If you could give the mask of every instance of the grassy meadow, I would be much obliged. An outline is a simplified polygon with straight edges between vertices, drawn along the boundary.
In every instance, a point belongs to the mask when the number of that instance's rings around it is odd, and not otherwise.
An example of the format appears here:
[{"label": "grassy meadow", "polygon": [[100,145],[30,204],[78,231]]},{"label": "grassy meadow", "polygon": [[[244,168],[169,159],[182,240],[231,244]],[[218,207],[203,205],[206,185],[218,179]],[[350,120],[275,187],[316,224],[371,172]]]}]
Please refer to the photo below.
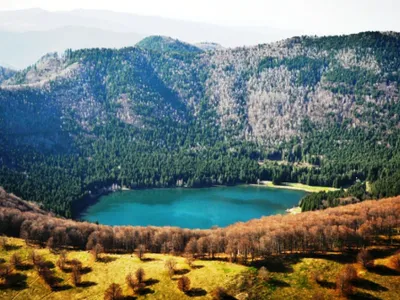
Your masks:
[{"label": "grassy meadow", "polygon": [[271,182],[273,181],[262,181],[259,185],[274,188],[290,189],[295,190],[299,190],[312,193],[313,192],[319,192],[323,191],[326,192],[339,190],[339,189],[331,187],[316,186],[312,186],[299,183],[295,183],[285,182],[279,185],[276,185]]},{"label": "grassy meadow", "polygon": [[[95,262],[93,256],[88,251],[68,251],[68,260],[79,259],[83,266],[81,287],[75,287],[72,283],[71,274],[60,270],[56,265],[59,255],[51,252],[47,249],[34,249],[46,259],[60,281],[59,288],[55,291],[46,286],[34,268],[29,265],[29,254],[33,248],[20,239],[8,238],[8,249],[0,250],[0,261],[4,263],[9,262],[12,254],[19,253],[27,266],[19,270],[15,270],[11,276],[12,287],[0,283],[0,299],[103,299],[104,292],[111,283],[117,283],[121,285],[125,299],[212,299],[212,291],[217,287],[224,287],[237,299],[253,299],[256,294],[263,299],[341,299],[335,289],[337,275],[345,264],[355,262],[355,254],[342,254],[328,253],[323,255],[301,256],[293,254],[282,257],[272,257],[264,261],[255,261],[245,266],[218,260],[196,260],[191,269],[182,257],[159,254],[146,254],[143,262],[134,254],[104,254],[101,262]],[[367,270],[355,264],[359,278],[355,284],[355,292],[350,299],[400,299],[400,273],[390,267],[389,260],[396,250],[395,248],[371,250],[376,262],[374,268]],[[124,279],[129,272],[133,273],[140,267],[144,269],[146,286],[141,295],[133,296]],[[192,292],[187,296],[177,288],[177,279],[183,275],[190,277]],[[177,273],[170,279],[165,268],[165,261],[171,258],[177,260]],[[257,278],[258,269],[264,265],[268,271],[269,281],[249,280],[249,274]],[[318,281],[314,280],[318,275]]]}]

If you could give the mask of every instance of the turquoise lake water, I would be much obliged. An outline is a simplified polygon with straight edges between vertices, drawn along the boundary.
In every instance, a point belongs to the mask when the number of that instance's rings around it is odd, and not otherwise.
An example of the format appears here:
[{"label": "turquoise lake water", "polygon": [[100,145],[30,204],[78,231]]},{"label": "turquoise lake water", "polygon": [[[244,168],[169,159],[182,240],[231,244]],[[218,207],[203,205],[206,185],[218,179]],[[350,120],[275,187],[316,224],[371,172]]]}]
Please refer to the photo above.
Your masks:
[{"label": "turquoise lake water", "polygon": [[101,197],[97,203],[87,208],[81,215],[82,219],[93,222],[97,221],[102,224],[109,225],[132,225],[145,226],[149,225],[160,226],[176,226],[186,228],[199,228],[203,229],[210,228],[215,225],[222,227],[241,221],[246,221],[263,216],[278,214],[285,214],[286,209],[298,205],[299,200],[307,193],[300,191],[249,186],[236,186],[234,187],[219,187],[196,189],[177,188],[173,189],[157,189],[122,191],[117,192]]}]

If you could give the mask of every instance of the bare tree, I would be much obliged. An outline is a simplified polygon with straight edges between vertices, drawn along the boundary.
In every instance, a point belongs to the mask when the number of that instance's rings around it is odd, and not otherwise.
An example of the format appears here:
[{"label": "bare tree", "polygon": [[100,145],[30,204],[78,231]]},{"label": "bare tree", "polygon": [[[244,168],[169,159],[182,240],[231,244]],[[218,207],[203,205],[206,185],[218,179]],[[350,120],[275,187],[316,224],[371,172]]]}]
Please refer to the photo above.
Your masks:
[{"label": "bare tree", "polygon": [[104,300],[118,300],[122,299],[122,289],[120,285],[115,283],[112,283],[107,289],[105,292],[104,296]]},{"label": "bare tree", "polygon": [[177,262],[175,261],[177,260],[175,260],[171,258],[172,259],[168,259],[165,263],[165,268],[166,268],[170,278],[172,278],[175,273],[176,269]]},{"label": "bare tree", "polygon": [[353,294],[353,286],[352,282],[356,279],[357,279],[357,273],[355,269],[352,265],[346,265],[341,271],[339,274],[337,278],[336,285],[337,290],[341,296],[347,297],[348,296],[352,294]]},{"label": "bare tree", "polygon": [[79,268],[76,266],[75,265],[72,269],[71,278],[72,281],[75,286],[78,286],[81,282],[81,273],[80,268]]},{"label": "bare tree", "polygon": [[100,244],[96,244],[91,250],[91,252],[96,262],[97,261],[99,260],[102,253],[104,253],[104,249],[102,245]]},{"label": "bare tree", "polygon": [[23,263],[22,262],[21,256],[17,253],[14,253],[11,257],[10,262],[13,267],[17,269],[21,267],[22,267]]},{"label": "bare tree", "polygon": [[144,272],[143,268],[139,268],[135,273],[138,284],[142,284],[144,282],[145,274],[145,270]]},{"label": "bare tree", "polygon": [[60,254],[60,256],[56,263],[56,265],[61,269],[59,270],[65,271],[66,267],[67,258],[66,251],[62,251]]},{"label": "bare tree", "polygon": [[231,299],[232,297],[227,293],[226,289],[225,289],[221,287],[216,287],[211,293],[212,299],[215,300],[220,300]]},{"label": "bare tree", "polygon": [[258,272],[258,278],[263,281],[268,281],[270,279],[270,275],[267,269],[264,266],[260,268]]},{"label": "bare tree", "polygon": [[126,277],[125,279],[128,286],[132,291],[133,295],[135,293],[139,286],[139,285],[137,281],[132,274],[133,273],[129,273]]},{"label": "bare tree", "polygon": [[368,250],[364,249],[363,249],[358,253],[357,258],[357,262],[360,263],[361,266],[365,268],[372,267],[374,263],[372,258]]},{"label": "bare tree", "polygon": [[69,263],[72,267],[73,268],[75,268],[79,270],[80,272],[82,269],[82,262],[80,260],[76,259],[72,259]]},{"label": "bare tree", "polygon": [[7,246],[8,242],[7,238],[4,236],[0,236],[0,248],[6,250],[7,250]]},{"label": "bare tree", "polygon": [[144,259],[144,256],[146,249],[145,245],[141,244],[140,244],[137,249],[136,253],[139,259],[142,260]]},{"label": "bare tree", "polygon": [[185,253],[194,257],[197,252],[197,239],[192,237],[186,245],[185,249]]},{"label": "bare tree", "polygon": [[12,274],[13,270],[13,268],[11,264],[0,264],[0,279],[4,281],[6,280],[8,276]]},{"label": "bare tree", "polygon": [[395,254],[395,255],[391,257],[389,262],[391,267],[398,271],[400,271],[400,252],[399,254]]},{"label": "bare tree", "polygon": [[37,266],[44,261],[43,257],[40,255],[34,250],[32,250],[29,254],[29,258],[34,266]]},{"label": "bare tree", "polygon": [[194,264],[193,264],[195,260],[196,259],[192,256],[190,255],[186,257],[185,261],[187,265],[191,268],[195,267],[194,266]]},{"label": "bare tree", "polygon": [[178,279],[178,289],[185,293],[187,293],[190,289],[190,280],[187,276],[183,276]]}]

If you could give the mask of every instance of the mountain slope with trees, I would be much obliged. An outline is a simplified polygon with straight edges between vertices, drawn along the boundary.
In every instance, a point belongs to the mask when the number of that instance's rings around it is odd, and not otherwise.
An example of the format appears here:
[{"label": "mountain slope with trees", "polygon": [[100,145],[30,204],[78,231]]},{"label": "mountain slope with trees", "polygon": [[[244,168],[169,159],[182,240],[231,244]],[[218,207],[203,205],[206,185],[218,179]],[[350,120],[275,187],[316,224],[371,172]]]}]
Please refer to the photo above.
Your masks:
[{"label": "mountain slope with trees", "polygon": [[400,256],[399,250],[400,208],[400,197],[390,198],[295,215],[274,216],[233,224],[225,228],[198,230],[168,227],[107,226],[58,218],[0,189],[0,233],[9,237],[0,236],[0,285],[2,298],[8,299],[16,297],[38,299],[48,296],[54,299],[101,297],[111,293],[140,298],[171,299],[189,299],[194,296],[209,299],[243,298],[250,299],[297,299],[299,294],[306,298],[367,298],[396,299],[399,292]]},{"label": "mountain slope with trees", "polygon": [[[204,52],[198,48],[175,40],[159,37],[148,38],[138,46],[118,50],[102,49],[67,50],[63,55],[48,54],[32,66],[3,81],[0,88],[0,185],[22,197],[39,202],[57,214],[71,216],[74,206],[79,207],[85,199],[114,184],[133,188],[185,186],[196,187],[224,184],[254,183],[258,180],[289,181],[317,185],[344,187],[361,181],[384,182],[397,172],[400,161],[399,140],[400,34],[391,32],[367,32],[348,36],[316,37],[297,37],[275,43],[235,49],[220,49]],[[375,184],[370,197],[397,194],[395,187],[387,190],[387,184]]]}]

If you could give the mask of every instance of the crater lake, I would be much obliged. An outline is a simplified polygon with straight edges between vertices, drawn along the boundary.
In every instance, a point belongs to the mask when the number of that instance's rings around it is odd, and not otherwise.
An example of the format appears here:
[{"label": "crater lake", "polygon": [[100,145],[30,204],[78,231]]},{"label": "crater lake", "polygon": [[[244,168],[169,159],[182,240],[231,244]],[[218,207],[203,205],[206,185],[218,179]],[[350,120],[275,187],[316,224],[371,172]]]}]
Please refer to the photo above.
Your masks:
[{"label": "crater lake", "polygon": [[184,188],[166,189],[154,189],[119,191],[100,197],[98,201],[81,213],[81,219],[106,225],[161,226],[175,226],[185,228],[193,228],[206,229],[215,226],[224,227],[240,221],[246,221],[264,216],[279,214],[285,214],[287,209],[297,205],[306,192],[301,191],[252,186],[235,186],[233,187],[218,187],[195,189]]}]

